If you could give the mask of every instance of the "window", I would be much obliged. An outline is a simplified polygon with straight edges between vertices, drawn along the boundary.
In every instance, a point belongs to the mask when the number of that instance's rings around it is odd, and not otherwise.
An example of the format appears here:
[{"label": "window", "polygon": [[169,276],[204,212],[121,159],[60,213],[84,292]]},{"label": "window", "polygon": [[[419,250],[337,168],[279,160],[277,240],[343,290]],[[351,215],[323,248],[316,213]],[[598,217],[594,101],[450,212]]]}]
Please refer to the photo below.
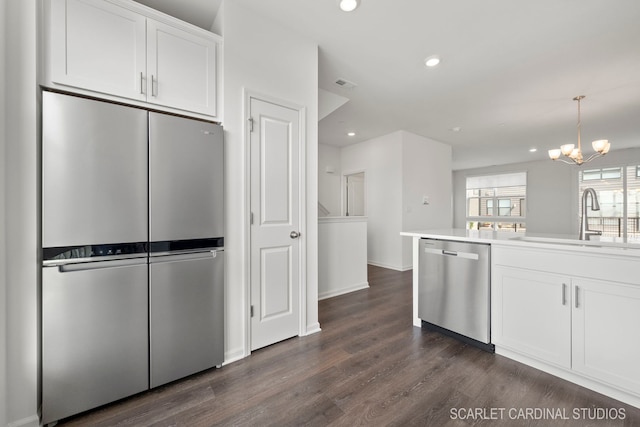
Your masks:
[{"label": "window", "polygon": [[467,177],[466,182],[466,193],[467,209],[466,214],[468,229],[489,229],[505,231],[524,232],[526,229],[525,224],[526,198],[526,172],[519,172],[494,175]]},{"label": "window", "polygon": [[590,229],[602,231],[604,236],[632,240],[640,240],[640,165],[633,166],[586,170],[579,173],[579,182],[578,213],[582,216],[582,194],[586,188],[593,188],[597,193],[600,206],[600,211],[591,211],[590,198],[588,200],[588,224]]},{"label": "window", "polygon": [[601,180],[610,179],[620,179],[622,176],[622,167],[617,167],[615,168],[596,169],[590,170],[586,170],[582,172],[582,180],[585,181]]}]

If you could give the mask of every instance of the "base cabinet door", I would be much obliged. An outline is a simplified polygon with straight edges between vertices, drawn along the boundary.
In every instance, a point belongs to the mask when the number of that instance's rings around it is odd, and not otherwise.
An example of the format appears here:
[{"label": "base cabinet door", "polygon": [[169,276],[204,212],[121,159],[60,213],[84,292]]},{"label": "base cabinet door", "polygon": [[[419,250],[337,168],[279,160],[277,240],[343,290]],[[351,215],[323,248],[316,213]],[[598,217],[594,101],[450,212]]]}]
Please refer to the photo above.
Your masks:
[{"label": "base cabinet door", "polygon": [[640,342],[638,330],[640,323],[640,287],[611,282],[573,279],[573,369],[588,376],[635,393],[640,393]]},{"label": "base cabinet door", "polygon": [[571,368],[571,324],[570,279],[564,276],[522,269],[505,267],[494,267],[493,271],[492,322],[492,338],[494,343],[538,359],[546,361],[565,368]]}]

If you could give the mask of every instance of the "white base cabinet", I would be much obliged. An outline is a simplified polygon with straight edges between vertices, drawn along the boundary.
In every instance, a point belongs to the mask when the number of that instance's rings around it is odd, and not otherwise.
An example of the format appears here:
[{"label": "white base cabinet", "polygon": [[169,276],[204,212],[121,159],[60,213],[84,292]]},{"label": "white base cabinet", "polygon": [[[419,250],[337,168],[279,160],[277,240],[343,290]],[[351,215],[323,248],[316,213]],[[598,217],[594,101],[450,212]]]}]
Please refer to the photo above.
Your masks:
[{"label": "white base cabinet", "polygon": [[499,344],[511,349],[523,351],[529,355],[565,368],[571,368],[571,307],[568,298],[570,279],[564,276],[501,266],[493,270],[493,309],[499,317],[492,330],[492,337],[494,344]]},{"label": "white base cabinet", "polygon": [[[627,256],[607,256],[548,249],[525,249],[492,245],[492,341],[496,347],[496,353],[508,356],[631,404],[640,408],[640,343],[638,332],[640,321],[640,258]],[[632,284],[621,280],[638,280]]]},{"label": "white base cabinet", "polygon": [[629,391],[640,394],[640,334],[637,330],[640,326],[640,286],[629,285],[609,282],[580,279],[574,279],[573,283],[572,348],[572,369],[583,374]]},{"label": "white base cabinet", "polygon": [[218,118],[217,99],[219,48],[222,39],[214,34],[167,16],[129,0],[45,0],[46,47],[46,66],[44,84],[49,87],[88,94],[94,93],[98,96],[116,97]]}]

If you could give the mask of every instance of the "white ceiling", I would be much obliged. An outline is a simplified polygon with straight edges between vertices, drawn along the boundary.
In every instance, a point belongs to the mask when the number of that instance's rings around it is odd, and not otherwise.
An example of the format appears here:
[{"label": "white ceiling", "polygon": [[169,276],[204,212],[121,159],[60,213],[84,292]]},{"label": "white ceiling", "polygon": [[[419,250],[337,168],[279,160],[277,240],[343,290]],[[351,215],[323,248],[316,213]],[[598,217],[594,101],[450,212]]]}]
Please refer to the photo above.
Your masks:
[{"label": "white ceiling", "polygon": [[[577,95],[587,95],[582,102],[582,127],[583,151],[591,152],[590,141],[608,137],[614,150],[640,145],[640,0],[362,0],[359,8],[350,13],[340,12],[336,0],[236,0],[269,19],[317,42],[319,46],[319,87],[351,100],[319,122],[319,143],[341,146],[362,141],[402,129],[453,145],[455,169],[547,158],[547,149],[576,141],[577,103],[571,99]],[[143,3],[209,29],[221,0],[138,0]],[[422,61],[433,53],[442,56],[441,66],[428,70]],[[349,90],[334,85],[338,77],[357,83],[357,88]],[[347,137],[347,131],[357,132],[356,137]],[[528,152],[531,147],[539,148],[537,153]]]}]

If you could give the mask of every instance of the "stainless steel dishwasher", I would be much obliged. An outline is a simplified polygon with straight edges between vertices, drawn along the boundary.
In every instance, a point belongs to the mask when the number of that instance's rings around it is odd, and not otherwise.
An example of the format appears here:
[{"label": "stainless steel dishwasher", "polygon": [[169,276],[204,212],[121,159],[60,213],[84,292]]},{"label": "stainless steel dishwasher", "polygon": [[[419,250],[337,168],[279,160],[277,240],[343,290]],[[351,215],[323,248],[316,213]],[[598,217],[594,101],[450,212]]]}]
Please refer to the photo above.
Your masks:
[{"label": "stainless steel dishwasher", "polygon": [[489,351],[494,350],[490,337],[490,245],[486,244],[430,239],[421,239],[420,244],[419,269],[419,287],[418,314],[425,326],[455,337]]}]

